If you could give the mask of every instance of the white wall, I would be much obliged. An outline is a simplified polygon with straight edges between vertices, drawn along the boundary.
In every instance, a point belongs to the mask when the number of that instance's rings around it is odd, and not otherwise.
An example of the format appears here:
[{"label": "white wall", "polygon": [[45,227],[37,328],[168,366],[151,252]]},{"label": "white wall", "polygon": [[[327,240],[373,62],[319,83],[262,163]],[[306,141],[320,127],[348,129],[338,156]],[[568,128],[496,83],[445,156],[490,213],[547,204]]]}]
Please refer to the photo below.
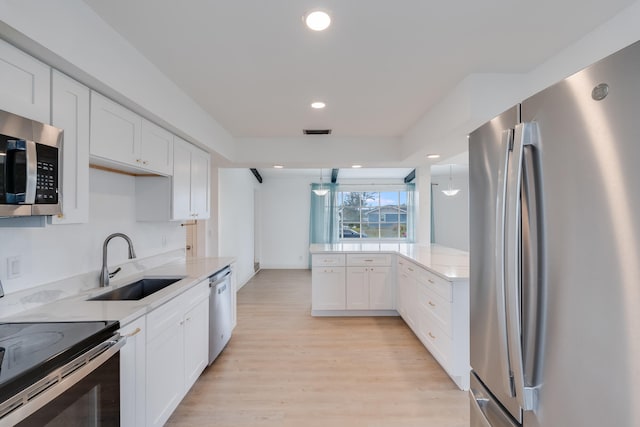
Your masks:
[{"label": "white wall", "polygon": [[267,269],[304,269],[309,267],[309,232],[310,210],[310,184],[319,180],[308,176],[288,176],[281,178],[267,178],[260,186],[261,214],[261,267]]},{"label": "white wall", "polygon": [[236,257],[237,281],[239,288],[243,285],[253,276],[254,244],[254,190],[258,184],[249,169],[219,168],[218,173],[218,183],[219,187],[218,200],[219,207],[218,224],[219,235],[218,250],[218,256],[225,257]]},{"label": "white wall", "polygon": [[[0,275],[6,294],[83,273],[96,272],[96,287],[102,262],[102,244],[108,235],[115,232],[124,232],[132,239],[137,257],[142,258],[185,247],[185,232],[178,222],[159,222],[147,223],[135,221],[135,177],[92,169],[90,169],[90,205],[89,224],[59,225],[47,226],[43,228],[0,228]],[[116,238],[109,245],[109,264],[114,265],[127,261],[127,246],[123,239]],[[15,279],[7,279],[7,257],[20,256],[22,261],[22,276]]]},{"label": "white wall", "polygon": [[469,250],[469,193],[468,170],[467,166],[456,165],[453,169],[452,176],[453,187],[460,189],[460,192],[454,196],[447,196],[442,193],[442,190],[447,188],[449,181],[449,175],[432,175],[431,182],[438,185],[433,187],[433,199],[434,231],[433,229],[435,243],[442,245],[467,251]]}]

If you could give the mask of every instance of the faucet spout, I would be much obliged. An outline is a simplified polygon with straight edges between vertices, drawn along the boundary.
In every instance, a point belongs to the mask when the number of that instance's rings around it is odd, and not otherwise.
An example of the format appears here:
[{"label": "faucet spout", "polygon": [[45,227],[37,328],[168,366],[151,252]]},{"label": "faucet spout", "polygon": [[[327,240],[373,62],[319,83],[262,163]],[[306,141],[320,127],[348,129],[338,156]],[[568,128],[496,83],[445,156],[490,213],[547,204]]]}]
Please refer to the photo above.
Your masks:
[{"label": "faucet spout", "polygon": [[127,242],[128,246],[128,258],[131,259],[136,258],[136,256],[131,239],[127,235],[123,233],[113,233],[106,238],[103,244],[103,253],[102,266],[100,278],[100,286],[105,287],[109,285],[109,281],[110,275],[108,269],[107,257],[108,251],[107,252],[108,244],[113,238],[117,237],[121,237]]}]

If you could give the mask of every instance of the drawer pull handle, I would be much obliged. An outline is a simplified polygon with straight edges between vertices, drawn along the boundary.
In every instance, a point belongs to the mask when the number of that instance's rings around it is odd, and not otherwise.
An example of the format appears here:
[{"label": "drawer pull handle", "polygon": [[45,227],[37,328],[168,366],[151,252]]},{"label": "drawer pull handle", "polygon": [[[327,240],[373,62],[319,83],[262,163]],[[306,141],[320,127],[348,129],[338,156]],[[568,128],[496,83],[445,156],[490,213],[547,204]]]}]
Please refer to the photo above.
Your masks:
[{"label": "drawer pull handle", "polygon": [[436,339],[436,335],[435,337],[430,331],[428,334],[431,338],[435,340]]},{"label": "drawer pull handle", "polygon": [[432,303],[432,301],[429,301],[428,304],[433,307],[436,307],[436,304]]},{"label": "drawer pull handle", "polygon": [[141,328],[137,327],[134,331],[130,333],[125,335],[127,337],[132,337],[136,335],[141,332]]},{"label": "drawer pull handle", "polygon": [[431,279],[428,279],[428,282],[432,284],[436,283]]},{"label": "drawer pull handle", "polygon": [[408,267],[408,270],[412,272],[415,270],[410,267]]},{"label": "drawer pull handle", "polygon": [[375,260],[371,259],[365,259],[363,261],[368,262],[372,262]]}]

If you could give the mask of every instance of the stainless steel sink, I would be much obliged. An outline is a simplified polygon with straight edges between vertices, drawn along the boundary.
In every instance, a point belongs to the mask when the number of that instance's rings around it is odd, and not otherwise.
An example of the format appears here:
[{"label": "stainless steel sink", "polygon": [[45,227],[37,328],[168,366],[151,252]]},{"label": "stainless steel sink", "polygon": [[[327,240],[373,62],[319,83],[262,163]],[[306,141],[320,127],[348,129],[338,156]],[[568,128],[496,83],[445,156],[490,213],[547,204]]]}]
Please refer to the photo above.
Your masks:
[{"label": "stainless steel sink", "polygon": [[89,299],[87,300],[107,301],[114,300],[139,300],[148,296],[184,278],[185,277],[173,277],[169,278],[145,278]]}]

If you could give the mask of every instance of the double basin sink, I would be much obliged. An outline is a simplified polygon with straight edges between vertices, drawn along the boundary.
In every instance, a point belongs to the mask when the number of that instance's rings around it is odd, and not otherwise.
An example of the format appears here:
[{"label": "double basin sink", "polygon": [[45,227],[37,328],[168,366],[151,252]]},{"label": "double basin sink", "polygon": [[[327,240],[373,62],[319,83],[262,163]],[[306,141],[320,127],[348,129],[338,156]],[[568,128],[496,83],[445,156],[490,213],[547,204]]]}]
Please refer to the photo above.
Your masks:
[{"label": "double basin sink", "polygon": [[155,293],[166,287],[183,279],[185,277],[168,277],[164,278],[143,278],[135,282],[125,285],[113,290],[88,299],[91,301],[111,301],[134,300],[139,300]]}]

